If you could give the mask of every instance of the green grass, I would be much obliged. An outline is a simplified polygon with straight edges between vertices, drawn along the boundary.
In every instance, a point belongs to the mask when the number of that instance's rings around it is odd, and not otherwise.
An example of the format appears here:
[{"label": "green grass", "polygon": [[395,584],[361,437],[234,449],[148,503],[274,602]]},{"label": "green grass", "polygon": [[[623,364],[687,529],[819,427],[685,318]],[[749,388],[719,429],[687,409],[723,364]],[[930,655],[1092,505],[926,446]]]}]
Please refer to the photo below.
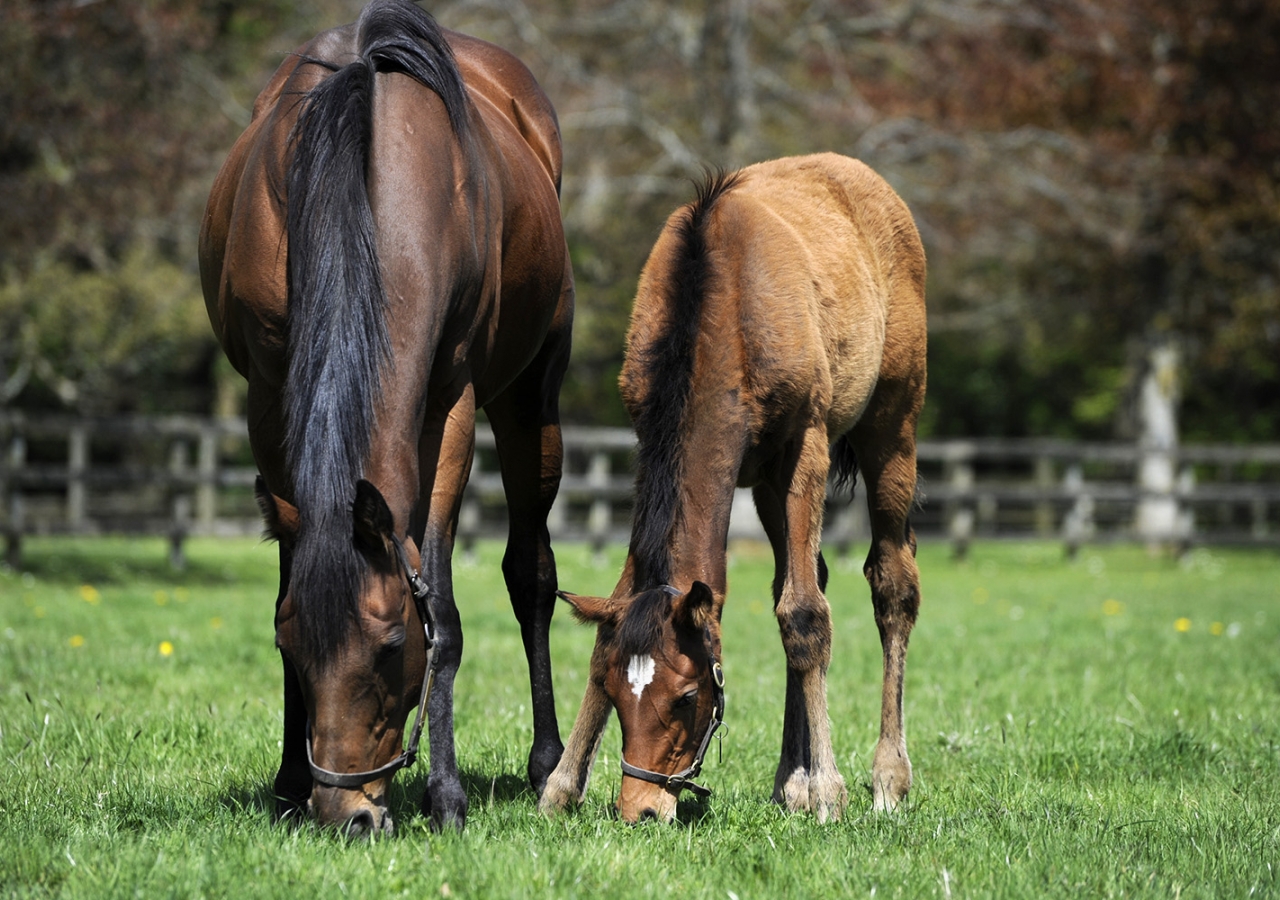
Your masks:
[{"label": "green grass", "polygon": [[[680,825],[626,827],[607,814],[618,780],[618,729],[611,722],[586,805],[577,813],[550,820],[539,815],[522,776],[531,730],[523,655],[498,571],[499,545],[482,545],[475,563],[459,562],[456,574],[468,644],[458,683],[457,742],[472,807],[464,834],[432,835],[416,812],[426,768],[401,773],[392,794],[395,837],[354,844],[312,827],[286,828],[271,824],[269,786],[279,756],[279,665],[272,643],[275,548],[251,542],[191,541],[188,572],[171,574],[161,541],[29,540],[23,571],[0,571],[0,894],[7,896],[132,896],[694,897],[1275,896],[1280,894],[1280,561],[1275,553],[1198,550],[1181,562],[1128,548],[1087,549],[1072,563],[1050,544],[978,544],[962,565],[936,544],[921,547],[924,602],[907,669],[907,723],[916,780],[905,812],[872,816],[866,786],[878,722],[879,647],[860,564],[832,566],[836,645],[830,676],[833,735],[853,801],[842,823],[823,827],[768,803],[780,734],[785,669],[767,594],[771,563],[757,548],[735,548],[723,630],[728,711],[722,763],[713,749],[703,778],[717,791],[705,806],[683,802]],[[593,634],[560,611],[552,631],[561,731],[566,735],[581,694]],[[582,546],[559,547],[561,584],[577,592],[610,591],[620,563],[620,548],[598,563]]]}]

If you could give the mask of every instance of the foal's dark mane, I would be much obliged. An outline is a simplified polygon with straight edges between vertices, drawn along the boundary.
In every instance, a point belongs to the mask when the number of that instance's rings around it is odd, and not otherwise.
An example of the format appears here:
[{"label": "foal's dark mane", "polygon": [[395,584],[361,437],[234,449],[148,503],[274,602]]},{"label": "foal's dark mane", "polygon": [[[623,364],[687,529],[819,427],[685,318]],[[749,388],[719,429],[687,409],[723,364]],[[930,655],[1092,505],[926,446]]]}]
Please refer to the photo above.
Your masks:
[{"label": "foal's dark mane", "polygon": [[635,596],[628,605],[615,633],[613,641],[619,652],[625,657],[650,653],[660,644],[665,623],[672,617],[672,596],[665,588],[659,587],[642,592]]},{"label": "foal's dark mane", "polygon": [[636,502],[630,546],[634,561],[634,592],[668,583],[671,576],[669,544],[679,511],[679,486],[682,479],[681,434],[692,383],[694,352],[701,325],[703,302],[713,275],[706,237],[707,220],[715,203],[738,183],[741,174],[719,171],[708,175],[676,225],[677,239],[665,289],[667,329],[645,349],[640,361],[646,373],[647,393],[640,401],[634,423],[638,437],[635,490]]},{"label": "foal's dark mane", "polygon": [[[287,175],[288,283],[288,367],[285,389],[286,455],[303,524],[291,570],[291,586],[299,603],[299,626],[313,659],[328,660],[340,647],[350,620],[355,618],[366,567],[352,540],[352,500],[369,448],[382,372],[390,353],[373,217],[367,192],[367,167],[372,134],[372,98],[375,72],[401,72],[440,95],[456,134],[464,131],[466,97],[452,53],[434,19],[408,0],[376,0],[364,9],[357,24],[359,59],[335,71],[309,92],[292,136],[292,157]],[[334,65],[305,56],[300,64]]]}]

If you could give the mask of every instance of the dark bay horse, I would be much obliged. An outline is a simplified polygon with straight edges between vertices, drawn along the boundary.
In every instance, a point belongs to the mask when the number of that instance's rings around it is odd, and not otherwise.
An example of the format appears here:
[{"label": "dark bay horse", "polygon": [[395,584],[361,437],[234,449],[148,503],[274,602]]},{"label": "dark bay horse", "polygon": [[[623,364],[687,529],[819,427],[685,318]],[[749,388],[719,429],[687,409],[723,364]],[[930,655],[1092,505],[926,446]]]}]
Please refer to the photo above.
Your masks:
[{"label": "dark bay horse", "polygon": [[633,535],[621,579],[610,598],[566,596],[581,619],[599,625],[586,695],[563,756],[539,801],[547,812],[581,802],[611,705],[618,712],[623,738],[623,774],[618,810],[624,820],[673,818],[681,789],[707,792],[692,781],[724,709],[720,619],[726,592],[726,542],[734,486],[753,486],[755,504],[775,554],[774,604],[788,662],[781,756],[772,798],[790,810],[811,810],[821,822],[841,815],[848,795],[833,754],[825,693],[832,629],[819,544],[828,474],[850,479],[859,463],[865,476],[873,535],[865,568],[882,643],[884,664],[881,728],[872,774],[875,808],[892,809],[912,783],[902,717],[902,687],[908,640],[920,600],[914,537],[907,520],[916,491],[915,433],[926,382],[925,256],[910,213],[888,184],[859,162],[828,154],[766,162],[706,182],[696,200],[670,216],[640,277],[620,386],[639,438]]},{"label": "dark bay horse", "polygon": [[[569,354],[574,285],[558,207],[562,149],[554,111],[527,68],[500,48],[441,28],[408,0],[375,0],[353,25],[323,33],[288,58],[256,101],[253,120],[232,150],[211,191],[200,239],[201,274],[210,321],[232,363],[248,381],[248,420],[267,529],[279,542],[281,579],[274,624],[284,667],[284,750],[274,785],[279,816],[304,811],[355,832],[391,829],[384,798],[393,771],[412,761],[421,723],[401,753],[407,713],[419,703],[430,656],[435,686],[426,704],[431,766],[423,807],[435,826],[463,824],[468,803],[457,770],[453,732],[453,682],[463,649],[451,580],[451,557],[460,502],[473,457],[475,408],[486,408],[495,433],[511,519],[503,570],[530,666],[534,731],[527,775],[540,789],[561,753],[551,688],[548,637],[557,581],[545,522],[562,473],[558,394]],[[434,620],[430,655],[426,620]]]}]

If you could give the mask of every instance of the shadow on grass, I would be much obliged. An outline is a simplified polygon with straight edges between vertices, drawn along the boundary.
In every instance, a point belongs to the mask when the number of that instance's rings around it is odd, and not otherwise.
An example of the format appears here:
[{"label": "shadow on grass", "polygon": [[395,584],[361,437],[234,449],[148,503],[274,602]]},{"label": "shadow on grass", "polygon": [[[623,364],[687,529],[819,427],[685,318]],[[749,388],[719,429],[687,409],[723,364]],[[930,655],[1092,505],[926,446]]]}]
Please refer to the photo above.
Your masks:
[{"label": "shadow on grass", "polygon": [[269,571],[261,566],[228,565],[227,560],[208,560],[188,553],[184,567],[178,570],[170,563],[168,543],[159,538],[80,541],[76,539],[39,539],[24,545],[21,561],[15,571],[49,584],[74,585],[86,583],[98,585],[129,585],[140,581],[183,587],[203,587],[262,582],[269,583],[275,576],[273,565]]}]

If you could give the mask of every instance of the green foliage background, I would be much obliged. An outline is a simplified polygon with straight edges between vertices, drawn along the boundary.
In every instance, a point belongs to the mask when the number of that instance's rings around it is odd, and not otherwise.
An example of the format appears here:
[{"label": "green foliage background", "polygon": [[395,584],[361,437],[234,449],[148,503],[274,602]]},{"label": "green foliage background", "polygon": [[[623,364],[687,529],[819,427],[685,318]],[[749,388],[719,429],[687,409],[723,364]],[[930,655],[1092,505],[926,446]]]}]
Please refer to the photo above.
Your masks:
[{"label": "green foliage background", "polygon": [[[635,279],[659,228],[707,167],[732,167],[769,157],[829,149],[860,157],[884,174],[906,199],[921,229],[930,259],[930,398],[924,433],[1122,437],[1133,433],[1134,401],[1149,346],[1172,343],[1183,352],[1183,433],[1200,440],[1268,440],[1280,433],[1280,120],[1272,113],[1280,104],[1280,9],[1264,0],[1115,0],[1012,4],[989,0],[823,0],[819,2],[592,0],[587,2],[446,0],[427,5],[443,24],[496,41],[527,61],[559,111],[565,142],[564,215],[580,291],[576,343],[562,408],[574,423],[624,424],[615,384]],[[3,0],[0,57],[0,402],[32,409],[236,411],[241,387],[202,328],[194,245],[207,188],[235,137],[248,122],[255,94],[287,53],[315,32],[355,18],[360,0],[242,2],[235,0],[145,0],[139,3]]]}]

